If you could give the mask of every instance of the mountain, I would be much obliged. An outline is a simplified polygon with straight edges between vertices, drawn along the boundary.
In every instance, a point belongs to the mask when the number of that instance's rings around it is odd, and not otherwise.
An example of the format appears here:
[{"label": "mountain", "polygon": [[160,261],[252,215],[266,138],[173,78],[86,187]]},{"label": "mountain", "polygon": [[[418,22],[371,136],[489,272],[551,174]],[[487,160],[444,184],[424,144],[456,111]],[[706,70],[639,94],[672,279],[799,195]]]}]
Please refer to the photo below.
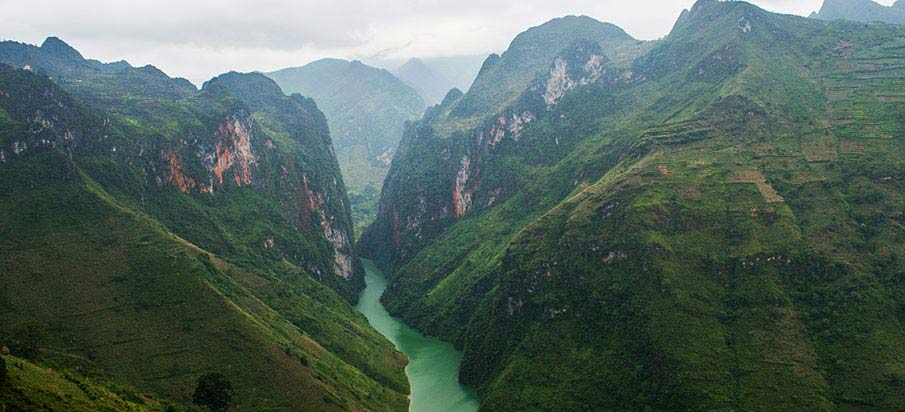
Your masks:
[{"label": "mountain", "polygon": [[448,90],[452,88],[457,88],[464,91],[469,89],[482,65],[487,56],[485,55],[464,55],[460,56],[454,56],[423,58],[419,59],[430,68],[451,81],[451,86]]},{"label": "mountain", "polygon": [[[516,37],[505,54],[488,56],[467,95],[458,90],[451,91],[440,105],[431,108],[424,114],[424,120],[407,127],[396,159],[385,182],[380,214],[374,224],[362,235],[370,237],[363,241],[372,256],[378,257],[385,263],[394,263],[411,257],[412,252],[430,240],[452,220],[461,216],[470,205],[473,188],[465,188],[473,159],[466,152],[488,144],[495,146],[506,130],[518,134],[533,114],[508,108],[519,99],[520,92],[531,86],[532,81],[549,71],[550,64],[562,50],[572,46],[596,48],[606,45],[614,59],[624,61],[648,48],[651,44],[636,40],[614,25],[602,23],[585,16],[567,16],[528,30]],[[397,199],[404,201],[416,215],[393,217],[387,215],[395,206],[387,203]],[[460,186],[454,199],[444,195],[446,182]],[[460,141],[470,141],[469,136],[474,137],[470,148],[463,147]],[[416,175],[424,184],[409,184]],[[516,190],[514,185],[505,190]],[[440,185],[428,181],[445,183]]]},{"label": "mountain", "polygon": [[701,0],[684,13],[668,37],[654,43],[636,42],[615,27],[586,18],[570,17],[553,21],[520,34],[504,54],[488,59],[468,94],[455,91],[407,128],[383,190],[379,216],[363,235],[359,247],[364,256],[376,258],[392,277],[383,299],[389,311],[425,333],[448,340],[465,351],[460,380],[478,388],[484,410],[725,410],[894,411],[905,402],[905,369],[898,360],[905,356],[905,282],[899,260],[905,250],[901,221],[905,196],[903,182],[905,90],[902,26],[823,21],[769,13],[747,3]]},{"label": "mountain", "polygon": [[433,69],[417,58],[412,58],[395,71],[396,76],[403,82],[416,90],[428,104],[435,104],[440,102],[449,90],[455,88],[452,81]]},{"label": "mountain", "polygon": [[[297,94],[286,97],[273,81],[259,74],[227,73],[206,83],[201,91],[150,66],[135,68],[123,62],[107,64],[85,59],[59,39],[49,39],[40,47],[10,42],[0,43],[0,63],[0,80],[0,280],[5,285],[0,294],[0,344],[9,345],[14,355],[28,355],[41,364],[64,365],[178,404],[189,404],[196,379],[205,372],[220,372],[234,383],[238,410],[405,410],[408,385],[403,369],[407,360],[351,306],[363,284],[362,268],[352,247],[353,233],[350,206],[324,116],[312,100]],[[23,325],[37,324],[46,336],[36,351],[26,351],[14,336]]]},{"label": "mountain", "polygon": [[897,1],[893,6],[885,6],[877,3],[871,0],[825,0],[819,12],[812,13],[810,17],[823,20],[847,20],[859,22],[881,22],[893,24],[905,24],[905,2]]},{"label": "mountain", "polygon": [[7,356],[0,360],[0,368],[5,368],[8,375],[6,380],[0,379],[0,411],[29,411],[36,410],[81,412],[116,411],[174,411],[181,410],[178,405],[164,403],[146,394],[141,393],[132,388],[113,385],[107,386],[71,370],[56,370],[52,368],[43,368],[24,359],[11,356]]},{"label": "mountain", "polygon": [[314,99],[327,116],[340,164],[351,194],[354,219],[362,227],[371,221],[376,213],[378,196],[384,178],[399,141],[403,124],[420,116],[425,108],[425,104],[419,94],[387,71],[368,66],[358,61],[351,62],[337,59],[322,59],[297,68],[289,68],[266,74],[288,93],[300,93]]}]

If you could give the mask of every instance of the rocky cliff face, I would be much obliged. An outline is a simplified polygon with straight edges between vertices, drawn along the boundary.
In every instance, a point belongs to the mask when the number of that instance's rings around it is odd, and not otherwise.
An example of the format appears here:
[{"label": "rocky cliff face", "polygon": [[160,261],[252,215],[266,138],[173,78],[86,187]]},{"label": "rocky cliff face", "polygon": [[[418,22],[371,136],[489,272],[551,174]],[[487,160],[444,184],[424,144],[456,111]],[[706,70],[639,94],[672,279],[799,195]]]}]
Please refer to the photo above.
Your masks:
[{"label": "rocky cliff face", "polygon": [[[682,15],[669,36],[625,62],[602,42],[565,41],[515,94],[505,88],[515,83],[495,83],[511,98],[482,100],[479,93],[453,94],[409,128],[384,189],[380,219],[363,235],[362,250],[393,268],[393,279],[384,300],[389,310],[425,332],[447,338],[465,349],[461,379],[480,388],[483,410],[749,410],[769,403],[779,410],[892,410],[901,400],[901,368],[888,368],[890,360],[900,356],[902,285],[892,265],[902,244],[897,234],[903,188],[896,183],[903,154],[894,141],[904,130],[895,120],[905,109],[896,97],[905,86],[897,68],[905,64],[898,47],[903,30],[899,26],[817,21],[768,13],[746,3],[703,0]],[[505,55],[487,60],[482,75],[504,68]]]},{"label": "rocky cliff face", "polygon": [[[56,363],[97,373],[176,403],[190,403],[185,394],[201,373],[228,368],[240,408],[349,410],[403,410],[407,402],[403,358],[349,303],[361,278],[351,248],[351,225],[347,201],[323,116],[310,99],[283,95],[271,81],[259,75],[228,74],[183,100],[171,101],[140,95],[123,96],[141,102],[138,107],[122,105],[116,109],[132,111],[128,119],[101,108],[106,100],[89,103],[34,72],[0,65],[0,270],[7,293],[0,300],[4,315],[0,331],[13,330],[19,322],[40,321],[49,331],[44,347]],[[357,396],[360,391],[381,394],[366,401]],[[87,86],[83,88],[120,87],[106,82]]]},{"label": "rocky cliff face", "polygon": [[[464,95],[457,91],[450,92],[441,104],[430,109],[421,121],[407,124],[397,158],[385,184],[378,219],[363,237],[362,246],[370,255],[379,257],[387,264],[392,265],[409,258],[426,242],[432,239],[449,224],[461,218],[474,207],[483,210],[503,201],[519,189],[497,173],[493,185],[482,185],[485,163],[494,163],[495,159],[517,149],[523,130],[539,117],[553,110],[565,93],[577,87],[594,83],[619,85],[632,82],[632,71],[613,66],[598,42],[575,37],[570,43],[563,39],[559,44],[566,44],[558,53],[552,53],[546,69],[537,70],[533,81],[525,82],[525,87],[517,99],[479,121],[479,125],[470,129],[458,127],[478,120],[463,121],[453,114],[462,106],[481,100],[471,93]],[[500,73],[493,70],[498,65],[506,65],[509,60],[524,57],[518,50],[529,46],[518,45],[512,56],[505,54],[503,63],[490,58],[476,81],[476,85],[489,83],[483,76],[522,78],[531,73],[531,68],[519,67],[529,73]],[[413,185],[406,183],[410,176],[431,173],[435,184]],[[580,28],[585,24],[597,25],[608,40],[612,32],[622,33],[608,25],[575,18]],[[640,48],[640,43],[618,36],[618,47],[627,48],[633,43]],[[414,199],[414,202],[399,205],[396,199]],[[559,140],[555,136],[552,144],[559,146]],[[542,26],[534,30],[555,30]]]},{"label": "rocky cliff face", "polygon": [[[107,65],[87,60],[58,39],[50,39],[40,48],[7,42],[0,45],[0,61],[28,65],[30,70],[59,76],[57,81],[78,96],[114,113],[125,111],[139,123],[132,130],[139,138],[112,139],[83,147],[64,131],[53,140],[14,142],[8,149],[14,156],[30,148],[49,144],[66,145],[66,150],[87,155],[105,154],[118,161],[127,161],[140,171],[141,182],[132,182],[121,190],[132,195],[153,216],[174,224],[176,233],[202,247],[246,257],[266,257],[275,263],[284,258],[307,270],[351,300],[363,283],[363,276],[352,251],[352,227],[349,203],[335,157],[325,118],[313,102],[300,96],[286,97],[274,82],[261,75],[233,73],[211,80],[199,94],[155,69],[135,69],[127,65]],[[272,226],[267,230],[246,231],[256,222],[225,223],[226,214],[201,218],[234,241],[226,242],[218,235],[174,223],[183,219],[152,198],[152,192],[168,197],[167,190],[175,190],[198,200],[206,208],[226,202],[249,214],[254,210],[242,201],[248,191],[265,198],[279,217],[268,222]],[[39,110],[34,121],[42,127],[50,127],[55,120],[42,117]],[[164,104],[156,99],[172,97],[175,92],[182,99],[173,104]],[[122,104],[124,97],[139,102],[140,111],[132,107],[136,103]],[[122,184],[121,179],[112,179],[103,183]]]},{"label": "rocky cliff face", "polygon": [[348,61],[336,59],[322,59],[297,68],[289,68],[266,74],[273,79],[288,93],[301,93],[316,100],[320,108],[326,114],[336,148],[339,161],[351,196],[354,218],[359,228],[373,220],[377,207],[377,197],[390,163],[394,157],[404,123],[421,115],[426,106],[418,92],[401,81],[388,71],[368,66],[358,61]]}]

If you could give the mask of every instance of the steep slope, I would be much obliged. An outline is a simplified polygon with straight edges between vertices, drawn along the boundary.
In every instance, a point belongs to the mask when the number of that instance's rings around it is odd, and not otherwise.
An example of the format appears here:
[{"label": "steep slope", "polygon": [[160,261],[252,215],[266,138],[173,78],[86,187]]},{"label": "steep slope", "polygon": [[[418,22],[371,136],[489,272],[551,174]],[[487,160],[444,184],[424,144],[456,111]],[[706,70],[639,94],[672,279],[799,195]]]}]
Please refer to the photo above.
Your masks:
[{"label": "steep slope", "polygon": [[[131,139],[113,145],[111,159],[103,159],[84,167],[96,168],[96,178],[121,201],[146,212],[184,238],[209,251],[238,260],[280,265],[286,260],[309,271],[351,301],[363,285],[363,274],[348,250],[353,235],[346,196],[324,118],[312,101],[299,97],[285,98],[272,82],[254,90],[256,94],[221,87],[199,93],[149,66],[138,70],[125,63],[103,64],[84,59],[61,41],[50,38],[40,48],[11,42],[0,43],[0,61],[51,75],[53,80],[81,99],[127,120],[133,126]],[[123,159],[133,160],[126,175],[112,175],[108,164]],[[255,215],[267,217],[256,222],[238,217]],[[283,114],[277,119],[267,119],[267,110]]]},{"label": "steep slope", "polygon": [[7,368],[8,382],[0,382],[0,411],[5,412],[40,410],[81,412],[120,411],[154,411],[179,410],[177,405],[161,403],[149,396],[125,387],[108,387],[70,370],[58,370],[42,368],[23,359],[11,356],[5,356],[0,366]]},{"label": "steep slope", "polygon": [[552,20],[542,25],[523,32],[514,39],[505,53],[500,56],[492,55],[486,59],[467,95],[453,107],[450,117],[459,119],[457,126],[472,127],[485,116],[491,115],[493,111],[511,104],[536,77],[546,70],[558,53],[579,38],[598,43],[609,52],[607,57],[617,62],[625,62],[638,54],[645,44],[634,39],[619,28],[611,24],[598,22],[586,16],[568,16]]},{"label": "steep slope", "polygon": [[[362,244],[369,254],[391,265],[410,258],[413,253],[453,221],[464,215],[474,203],[474,192],[480,189],[479,178],[472,173],[484,159],[507,141],[520,139],[522,129],[547,107],[546,99],[556,99],[567,89],[611,73],[605,73],[604,65],[618,66],[633,53],[639,53],[650,45],[633,39],[617,27],[585,17],[570,16],[554,20],[520,34],[502,56],[490,55],[467,95],[455,89],[449,93],[441,104],[428,110],[423,120],[406,127],[397,158],[386,180],[378,219],[363,236]],[[539,101],[534,94],[519,97],[528,89],[549,88],[544,77],[548,72],[557,76],[549,86],[550,94]],[[486,200],[490,206],[509,194],[501,191],[515,191],[519,186],[504,185]],[[576,60],[586,58],[583,62],[571,62],[578,73],[566,73],[565,59]],[[492,173],[518,174],[518,170],[508,170],[504,167]],[[560,65],[551,68],[551,63],[559,56]],[[398,200],[407,203],[398,205],[392,203]],[[580,77],[570,80],[569,75]]]},{"label": "steep slope", "polygon": [[289,68],[266,74],[288,93],[300,93],[314,99],[326,115],[336,148],[340,165],[346,178],[352,202],[354,220],[362,227],[373,219],[376,213],[378,196],[382,183],[399,141],[404,123],[420,116],[425,108],[424,102],[416,91],[385,70],[374,68],[357,61],[350,62],[337,59],[322,59],[297,68]]},{"label": "steep slope", "polygon": [[[903,403],[902,323],[905,289],[897,262],[902,246],[900,168],[904,154],[897,140],[905,131],[899,119],[905,109],[897,95],[905,93],[903,31],[900,27],[817,21],[772,14],[742,2],[699,1],[677,24],[672,33],[643,56],[622,65],[595,42],[577,42],[552,55],[546,67],[506,109],[474,130],[443,134],[463,97],[454,95],[408,131],[385,187],[380,218],[364,235],[362,249],[396,271],[385,299],[389,309],[423,331],[449,339],[466,350],[460,379],[479,388],[483,410],[895,410]],[[429,181],[440,187],[433,192],[408,190]]]},{"label": "steep slope", "polygon": [[437,104],[443,99],[448,91],[456,87],[451,80],[427,65],[421,60],[413,57],[395,71],[395,75],[403,82],[415,89],[428,104]]},{"label": "steep slope", "polygon": [[[38,320],[47,324],[51,335],[40,357],[87,368],[156,395],[186,403],[197,375],[218,369],[235,381],[239,406],[261,410],[402,410],[408,388],[402,368],[406,360],[339,295],[354,296],[356,281],[349,212],[324,118],[309,98],[283,96],[276,85],[261,75],[228,75],[210,82],[204,91],[176,101],[119,89],[123,83],[74,78],[61,84],[87,96],[94,104],[84,104],[42,76],[4,66],[0,71],[0,244],[0,271],[5,287],[0,295],[0,331],[8,331],[21,321]],[[116,98],[125,102],[115,110],[126,113],[129,104],[146,109],[124,117],[92,106],[113,105]],[[92,100],[102,88],[116,91],[103,99]],[[77,70],[86,70],[84,61],[76,61]],[[43,70],[35,60],[30,69]]]},{"label": "steep slope", "polygon": [[823,20],[847,20],[861,22],[881,22],[895,24],[905,24],[905,2],[897,2],[891,6],[886,6],[877,3],[871,0],[825,0],[819,12],[812,13],[810,17]]}]

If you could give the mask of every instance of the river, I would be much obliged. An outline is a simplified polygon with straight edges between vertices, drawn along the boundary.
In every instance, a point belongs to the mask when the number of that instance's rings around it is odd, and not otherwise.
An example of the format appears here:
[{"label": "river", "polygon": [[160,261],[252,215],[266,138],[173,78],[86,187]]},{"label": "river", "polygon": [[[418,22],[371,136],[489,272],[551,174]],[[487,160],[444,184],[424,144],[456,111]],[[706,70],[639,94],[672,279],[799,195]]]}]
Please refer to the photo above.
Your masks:
[{"label": "river", "polygon": [[387,286],[387,282],[383,274],[372,261],[362,260],[366,271],[366,286],[361,294],[357,308],[363,313],[374,328],[393,342],[398,350],[408,356],[410,363],[405,369],[411,388],[411,397],[410,412],[473,412],[478,410],[479,402],[474,390],[458,383],[458,370],[463,355],[450,344],[437,339],[426,337],[390,315],[381,304],[379,300]]}]

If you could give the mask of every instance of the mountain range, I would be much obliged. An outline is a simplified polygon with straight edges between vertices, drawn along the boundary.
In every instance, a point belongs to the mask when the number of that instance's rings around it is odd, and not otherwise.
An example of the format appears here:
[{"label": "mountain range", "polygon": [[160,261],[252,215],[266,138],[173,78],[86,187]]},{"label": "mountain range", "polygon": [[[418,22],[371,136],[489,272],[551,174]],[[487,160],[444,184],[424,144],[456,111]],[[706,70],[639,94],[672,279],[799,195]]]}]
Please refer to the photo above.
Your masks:
[{"label": "mountain range", "polygon": [[810,17],[823,20],[847,20],[861,22],[880,22],[894,24],[905,24],[905,2],[897,1],[891,6],[886,6],[875,2],[871,0],[825,0],[821,9],[817,12],[812,13]]},{"label": "mountain range", "polygon": [[819,20],[770,13],[744,2],[701,0],[680,16],[669,36],[655,42],[637,41],[615,26],[584,17],[559,18],[518,35],[503,54],[488,57],[468,92],[452,91],[419,121],[408,124],[383,189],[378,216],[357,245],[362,255],[373,258],[393,277],[383,301],[390,311],[423,332],[449,341],[465,351],[459,380],[478,388],[485,411],[568,410],[714,410],[895,411],[904,403],[905,283],[898,260],[905,250],[902,172],[905,96],[902,26]]},{"label": "mountain range", "polygon": [[440,102],[448,91],[456,87],[443,75],[427,65],[421,60],[416,58],[412,58],[396,70],[395,74],[400,80],[414,88],[424,99],[429,104],[436,104]]},{"label": "mountain range", "polygon": [[[48,38],[40,47],[12,42],[0,43],[0,140],[0,270],[4,287],[0,291],[0,330],[13,355],[30,357],[55,366],[88,394],[94,388],[79,376],[129,387],[177,407],[190,404],[196,378],[214,370],[233,381],[237,408],[259,410],[402,410],[407,403],[408,384],[403,369],[406,359],[351,306],[364,284],[362,267],[351,245],[354,238],[350,206],[325,118],[312,100],[297,94],[286,96],[273,81],[259,74],[228,73],[208,81],[200,91],[185,80],[171,78],[152,66],[136,68],[124,62],[106,64],[87,59],[60,39]],[[14,372],[12,398],[3,398],[15,410],[32,410],[53,396],[27,385],[39,381]]]},{"label": "mountain range", "polygon": [[340,166],[347,181],[352,199],[353,215],[360,228],[370,222],[376,214],[377,202],[384,178],[394,154],[405,122],[420,117],[426,106],[421,96],[416,90],[404,83],[388,71],[371,67],[359,61],[348,61],[337,59],[322,59],[301,67],[284,69],[267,74],[286,92],[302,94],[314,98],[327,117],[335,144]]},{"label": "mountain range", "polygon": [[815,19],[771,13],[741,1],[697,0],[662,40],[640,41],[613,24],[582,15],[557,18],[518,34],[504,52],[484,58],[471,82],[468,58],[412,59],[394,73],[358,62],[330,59],[266,74],[225,72],[200,87],[151,67],[89,60],[58,37],[39,45],[0,41],[0,382],[0,410],[111,410],[195,411],[193,391],[211,371],[232,383],[233,411],[401,411],[409,409],[408,360],[352,306],[365,285],[362,258],[372,258],[390,277],[382,301],[387,310],[422,333],[451,343],[463,351],[458,380],[478,390],[481,411],[901,411],[905,396],[905,252],[905,27],[885,18],[903,8],[853,0],[828,0]]}]

